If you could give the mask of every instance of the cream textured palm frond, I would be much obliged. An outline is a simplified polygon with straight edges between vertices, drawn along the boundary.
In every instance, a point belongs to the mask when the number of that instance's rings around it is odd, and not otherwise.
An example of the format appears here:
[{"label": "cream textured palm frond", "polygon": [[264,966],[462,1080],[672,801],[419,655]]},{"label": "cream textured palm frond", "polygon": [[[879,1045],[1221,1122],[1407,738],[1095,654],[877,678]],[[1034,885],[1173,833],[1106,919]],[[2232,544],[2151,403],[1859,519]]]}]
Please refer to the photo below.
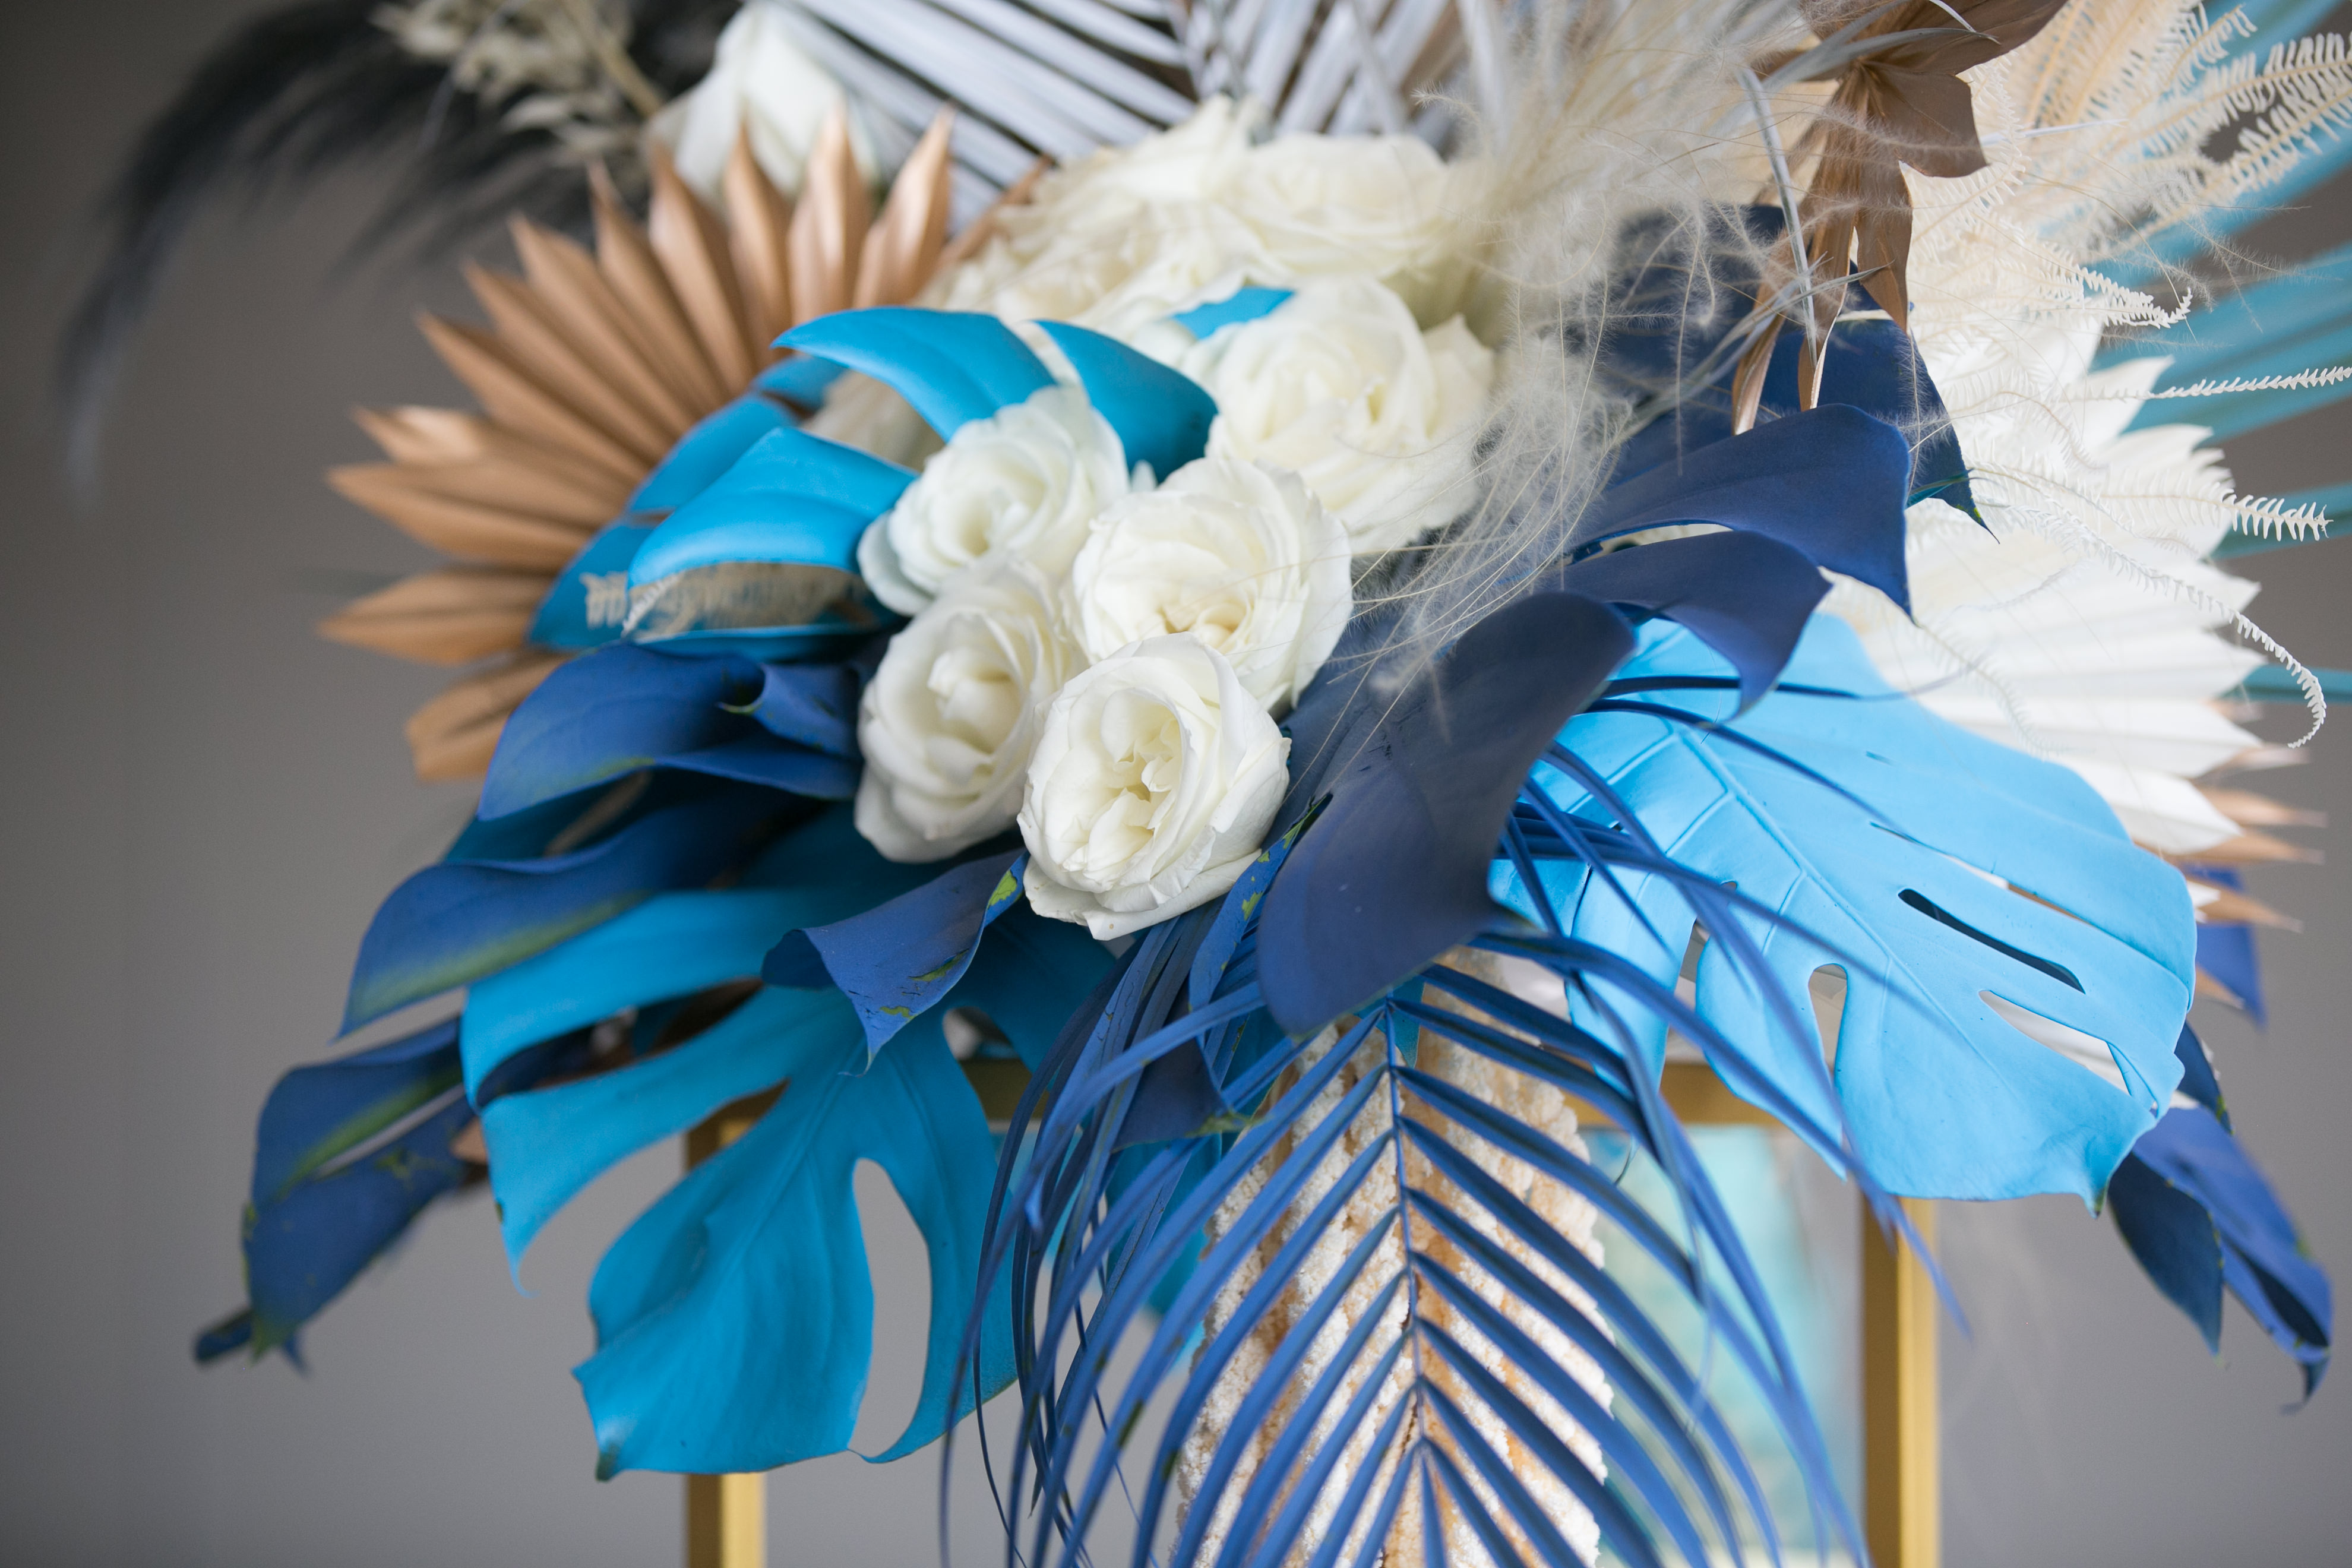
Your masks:
[{"label": "cream textured palm frond", "polygon": [[[1855,624],[1885,674],[1948,720],[2068,764],[2100,790],[2137,839],[2160,853],[2210,862],[2294,857],[2295,847],[2260,830],[2287,822],[2273,802],[2198,781],[2270,754],[2217,700],[2270,652],[2299,671],[2242,613],[2257,588],[2205,560],[2231,530],[2300,535],[2322,521],[2308,510],[2237,494],[2204,429],[2186,423],[2128,430],[2168,361],[2150,357],[2095,371],[2092,359],[2107,330],[2167,324],[2182,314],[2090,268],[2102,259],[2145,255],[2150,239],[2276,177],[2313,132],[2352,114],[2352,76],[2335,40],[2273,51],[2266,64],[2224,57],[2244,28],[2235,14],[2210,23],[2195,5],[2110,4],[2071,5],[2032,46],[1971,73],[1990,166],[1962,181],[1912,180],[1920,225],[1911,279],[1917,348],[1952,414],[1984,523],[1934,500],[1913,508],[1910,552],[1913,619],[1853,584],[1840,584],[1829,605]],[[2245,116],[2261,116],[2232,149],[2214,149]],[[2202,918],[2233,918],[2207,895]]]},{"label": "cream textured palm frond", "polygon": [[791,325],[844,308],[908,300],[928,282],[947,251],[950,120],[942,112],[908,159],[877,216],[852,156],[846,123],[837,113],[817,142],[796,205],[773,187],[740,139],[724,178],[724,216],[702,203],[656,154],[648,220],[641,226],[604,184],[594,192],[595,250],[520,218],[512,228],[520,277],[469,267],[467,279],[489,321],[482,328],[426,317],[427,340],[480,402],[481,413],[415,407],[362,412],[357,417],[390,460],[337,468],[330,479],[339,490],[418,540],[459,560],[352,603],[320,626],[325,637],[423,662],[453,666],[499,658],[418,710],[407,730],[418,775],[430,781],[476,776],[486,767],[506,715],[561,660],[525,643],[537,606],[558,574],[598,530],[619,515],[637,485],[692,424],[738,396],[777,354],[767,345]]}]

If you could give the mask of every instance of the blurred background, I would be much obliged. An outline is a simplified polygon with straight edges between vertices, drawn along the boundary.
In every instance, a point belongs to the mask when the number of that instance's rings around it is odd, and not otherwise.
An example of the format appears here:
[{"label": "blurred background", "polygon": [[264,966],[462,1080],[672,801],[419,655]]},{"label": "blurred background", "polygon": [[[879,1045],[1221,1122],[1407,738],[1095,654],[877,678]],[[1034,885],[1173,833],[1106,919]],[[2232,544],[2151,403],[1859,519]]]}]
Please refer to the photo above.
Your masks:
[{"label": "blurred background", "polygon": [[[235,0],[12,2],[0,17],[0,468],[7,511],[0,637],[0,996],[7,1031],[0,1121],[0,1565],[666,1564],[678,1556],[680,1484],[665,1476],[593,1480],[593,1447],[568,1369],[592,1349],[583,1286],[604,1245],[676,1175],[676,1152],[654,1150],[614,1172],[550,1228],[516,1290],[486,1197],[443,1209],[308,1331],[309,1375],[286,1364],[194,1366],[191,1334],[243,1300],[236,1239],[257,1107],[280,1071],[327,1053],[352,953],[378,900],[466,820],[469,791],[412,783],[399,723],[441,675],[314,639],[310,626],[345,597],[425,563],[425,552],[324,488],[322,468],[374,455],[347,416],[352,405],[448,401],[457,389],[412,326],[417,309],[472,315],[454,266],[350,260],[382,190],[349,178],[293,204],[208,214],[142,333],[109,416],[94,495],[71,492],[49,390],[54,335],[91,255],[86,221],[105,175],[208,44],[257,6]],[[2056,1198],[1943,1209],[1943,1257],[1968,1321],[1945,1330],[1947,1562],[1954,1568],[2152,1568],[2223,1561],[2319,1568],[2352,1559],[2352,1390],[2330,1386],[2295,1412],[2296,1374],[2232,1304],[2220,1361],[2144,1280],[2106,1222]],[[2272,1006],[2267,1031],[2208,1003],[2198,1010],[2242,1135],[2340,1279],[2352,1254],[2352,858],[2253,871],[2250,890],[2307,925],[2261,938]],[[770,1480],[771,1561],[845,1567],[937,1561],[936,1458],[880,1468],[846,1458],[782,1471]],[[2352,666],[2352,545],[2334,542],[2242,562],[2266,586],[2251,613],[2311,665]],[[2352,401],[2231,444],[2240,489],[2282,494],[2352,478]],[[2352,715],[2260,787],[2352,826]],[[2352,205],[2341,182],[2248,232],[2243,249],[2290,263],[2352,240]],[[921,1290],[921,1249],[892,1205],[867,1205],[883,1310]],[[994,1536],[971,1473],[954,1514],[961,1557],[977,1561]],[[877,1365],[875,1403],[887,1416],[912,1402],[911,1369]]]}]

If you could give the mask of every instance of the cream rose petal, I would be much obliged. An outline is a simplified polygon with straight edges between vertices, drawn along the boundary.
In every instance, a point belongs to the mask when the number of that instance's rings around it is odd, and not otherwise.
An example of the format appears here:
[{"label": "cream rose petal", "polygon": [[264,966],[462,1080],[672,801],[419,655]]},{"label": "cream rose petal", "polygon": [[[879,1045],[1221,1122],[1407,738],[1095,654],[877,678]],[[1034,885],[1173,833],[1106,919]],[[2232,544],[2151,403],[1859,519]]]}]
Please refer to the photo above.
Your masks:
[{"label": "cream rose petal", "polygon": [[1459,246],[1462,227],[1451,212],[1454,173],[1428,143],[1414,136],[1339,136],[1297,133],[1276,138],[1222,167],[1224,177],[1213,194],[1252,230],[1275,268],[1302,280],[1352,274],[1376,277],[1414,303],[1448,284],[1446,257]]},{"label": "cream rose petal", "polygon": [[1494,377],[1494,355],[1456,318],[1423,333],[1399,296],[1369,278],[1351,278],[1308,284],[1264,318],[1222,328],[1181,357],[1180,368],[1207,387],[1221,409],[1208,443],[1211,457],[1265,460],[1293,469],[1345,525],[1358,554],[1392,549],[1451,518],[1469,502],[1474,430]]},{"label": "cream rose petal", "polygon": [[966,576],[896,635],[861,700],[858,740],[866,763],[854,812],[857,829],[886,857],[904,863],[940,859],[1013,825],[1047,701],[1082,661],[1066,635],[1049,583],[1031,566],[1006,559]]},{"label": "cream rose petal", "polygon": [[1073,679],[1049,708],[1030,768],[1019,821],[1031,857],[1024,882],[1032,908],[1041,914],[1086,925],[1101,941],[1158,923],[1223,894],[1254,858],[1286,790],[1288,741],[1241,684],[1231,665],[1197,637],[1185,634],[1148,639],[1115,654]]},{"label": "cream rose petal", "polygon": [[917,614],[960,576],[986,561],[1006,556],[1027,562],[1051,576],[1064,572],[1088,537],[1088,526],[1100,509],[1129,491],[1130,479],[1118,436],[1076,388],[1055,385],[958,429],[889,510],[868,528],[858,544],[859,569],[878,598],[900,614]]},{"label": "cream rose petal", "polygon": [[1328,657],[1344,627],[1350,609],[1349,544],[1344,529],[1292,473],[1265,465],[1205,458],[1183,468],[1156,489],[1129,495],[1104,511],[1073,565],[1068,589],[1072,629],[1087,658],[1103,659],[1122,647],[1154,637],[1190,632],[1231,663],[1243,687],[1272,715],[1286,711]]}]

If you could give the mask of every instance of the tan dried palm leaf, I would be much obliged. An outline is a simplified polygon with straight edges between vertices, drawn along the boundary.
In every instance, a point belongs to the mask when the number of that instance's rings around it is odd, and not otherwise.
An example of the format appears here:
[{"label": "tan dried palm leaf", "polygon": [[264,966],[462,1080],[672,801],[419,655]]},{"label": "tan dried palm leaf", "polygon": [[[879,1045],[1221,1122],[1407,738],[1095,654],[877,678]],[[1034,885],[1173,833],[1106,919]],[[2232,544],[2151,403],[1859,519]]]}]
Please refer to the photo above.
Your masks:
[{"label": "tan dried palm leaf", "polygon": [[1959,73],[2009,53],[2032,39],[2058,13],[2065,0],[1801,0],[1800,9],[1822,43],[1813,49],[1771,64],[1784,79],[1834,76],[1838,87],[1800,146],[1816,155],[1801,215],[1790,202],[1790,233],[1760,302],[1775,314],[1743,354],[1735,374],[1736,427],[1751,424],[1783,307],[1801,314],[1807,329],[1799,377],[1799,405],[1811,408],[1819,400],[1821,344],[1843,308],[1850,268],[1874,304],[1907,331],[1909,302],[1907,274],[1914,214],[1903,167],[1942,179],[1965,176],[1986,167],[1970,89]]},{"label": "tan dried palm leaf", "polygon": [[814,146],[797,206],[770,181],[740,138],[722,184],[723,215],[700,201],[656,149],[649,210],[641,226],[603,179],[593,184],[594,249],[518,216],[510,225],[520,276],[469,265],[465,275],[488,320],[482,327],[425,317],[425,336],[481,405],[479,413],[418,406],[360,411],[356,416],[388,460],[331,470],[335,489],[417,540],[458,559],[354,602],[320,624],[323,637],[424,662],[453,666],[496,658],[418,710],[407,730],[418,777],[431,782],[479,776],[509,714],[561,658],[525,644],[537,606],[559,574],[692,425],[737,396],[779,354],[768,345],[790,326],[840,309],[909,301],[930,280],[948,251],[950,113],[943,109],[901,169],[878,216],[852,156],[846,121],[838,110]]}]

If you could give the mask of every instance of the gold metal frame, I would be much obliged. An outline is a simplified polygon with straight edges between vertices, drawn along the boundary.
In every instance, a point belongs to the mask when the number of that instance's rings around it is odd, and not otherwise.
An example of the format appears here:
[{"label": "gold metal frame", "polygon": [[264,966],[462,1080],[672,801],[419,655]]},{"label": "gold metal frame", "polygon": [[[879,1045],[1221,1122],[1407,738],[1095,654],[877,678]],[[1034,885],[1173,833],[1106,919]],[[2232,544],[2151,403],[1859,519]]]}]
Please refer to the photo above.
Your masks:
[{"label": "gold metal frame", "polygon": [[[1861,1226],[1862,1339],[1864,1469],[1864,1531],[1874,1568],[1940,1568],[1940,1506],[1937,1398],[1937,1303],[1926,1268],[1897,1237],[1885,1237],[1865,1213]],[[686,1568],[766,1568],[765,1475],[686,1476]],[[1669,1063],[1663,1082],[1666,1100],[1685,1124],[1780,1126],[1776,1119],[1735,1096],[1711,1069],[1697,1063]],[[687,1164],[696,1165],[740,1136],[773,1100],[772,1093],[730,1105],[686,1135]],[[987,1082],[974,1081],[993,1117],[1007,1114],[1021,1088],[1006,1064],[986,1063],[994,1072]],[[1906,1198],[1903,1205],[1922,1242],[1933,1245],[1934,1215],[1931,1205]]]},{"label": "gold metal frame", "polygon": [[[685,1476],[685,1568],[766,1568],[765,1473]],[[772,1091],[730,1105],[688,1132],[684,1140],[686,1165],[691,1169],[742,1136],[778,1096]]]}]

